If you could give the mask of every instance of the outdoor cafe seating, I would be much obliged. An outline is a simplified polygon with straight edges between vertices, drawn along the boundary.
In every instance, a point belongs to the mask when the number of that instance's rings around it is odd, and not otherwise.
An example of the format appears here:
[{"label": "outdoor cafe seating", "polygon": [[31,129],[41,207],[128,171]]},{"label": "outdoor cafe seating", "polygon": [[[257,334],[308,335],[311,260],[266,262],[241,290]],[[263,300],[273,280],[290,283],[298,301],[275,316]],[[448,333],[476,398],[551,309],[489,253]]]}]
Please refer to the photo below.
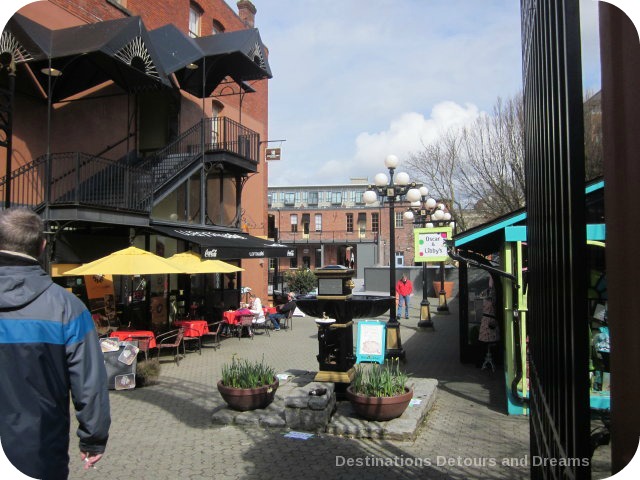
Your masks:
[{"label": "outdoor cafe seating", "polygon": [[209,326],[206,320],[196,320],[186,319],[184,320],[178,320],[174,321],[174,326],[184,328],[184,335],[183,340],[185,343],[189,342],[193,342],[197,345],[197,349],[200,355],[201,353],[201,348],[202,344],[201,339],[202,336],[209,333]]},{"label": "outdoor cafe seating", "polygon": [[144,354],[146,360],[148,360],[148,354],[149,350],[157,347],[157,341],[154,332],[149,330],[138,330],[121,329],[111,332],[109,336],[113,338],[118,338],[120,342],[134,341],[138,341],[138,347]]},{"label": "outdoor cafe seating", "polygon": [[183,350],[183,356],[186,355],[183,342],[184,332],[184,328],[180,327],[180,328],[160,334],[156,337],[158,352],[158,362],[162,350],[165,349],[175,350],[174,360],[179,367],[180,355],[180,347],[182,344]]}]

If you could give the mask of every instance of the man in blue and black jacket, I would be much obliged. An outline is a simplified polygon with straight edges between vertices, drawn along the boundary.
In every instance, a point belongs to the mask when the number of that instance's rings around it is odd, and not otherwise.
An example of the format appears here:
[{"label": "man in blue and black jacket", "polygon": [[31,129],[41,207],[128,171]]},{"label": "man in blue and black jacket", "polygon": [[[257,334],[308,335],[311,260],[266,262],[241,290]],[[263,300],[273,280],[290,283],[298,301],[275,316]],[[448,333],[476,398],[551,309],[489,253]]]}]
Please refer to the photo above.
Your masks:
[{"label": "man in blue and black jacket", "polygon": [[42,219],[27,208],[11,208],[0,212],[0,379],[0,439],[5,455],[18,470],[31,477],[41,479],[67,479],[69,470],[69,437],[70,423],[69,400],[73,401],[79,426],[78,431],[80,456],[88,469],[101,458],[106,446],[110,424],[110,411],[104,359],[90,313],[79,299],[58,285],[42,270],[37,260],[45,245]]}]

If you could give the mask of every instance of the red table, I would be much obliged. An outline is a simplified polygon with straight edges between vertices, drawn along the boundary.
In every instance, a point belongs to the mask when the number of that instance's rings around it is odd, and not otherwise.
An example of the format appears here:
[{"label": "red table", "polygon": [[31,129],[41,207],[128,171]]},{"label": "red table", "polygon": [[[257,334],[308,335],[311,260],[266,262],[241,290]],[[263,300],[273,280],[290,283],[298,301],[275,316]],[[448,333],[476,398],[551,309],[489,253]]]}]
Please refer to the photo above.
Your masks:
[{"label": "red table", "polygon": [[204,320],[182,320],[173,322],[175,326],[184,328],[184,335],[187,337],[200,337],[204,334],[209,332],[208,323]]},{"label": "red table", "polygon": [[152,331],[134,330],[118,330],[111,332],[110,337],[118,338],[122,341],[131,340],[135,340],[139,338],[149,338],[149,348],[156,348],[156,341],[154,333]]},{"label": "red table", "polygon": [[237,310],[231,310],[223,312],[223,321],[231,325],[237,325],[239,322],[239,317],[242,316],[252,315],[251,311],[245,308]]}]

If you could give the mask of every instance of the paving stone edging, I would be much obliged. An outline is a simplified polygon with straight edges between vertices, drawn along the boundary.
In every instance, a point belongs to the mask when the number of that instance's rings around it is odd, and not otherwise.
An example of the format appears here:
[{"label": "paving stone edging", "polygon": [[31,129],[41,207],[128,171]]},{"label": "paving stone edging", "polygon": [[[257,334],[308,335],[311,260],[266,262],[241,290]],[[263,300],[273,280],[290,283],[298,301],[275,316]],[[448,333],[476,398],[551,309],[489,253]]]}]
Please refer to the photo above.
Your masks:
[{"label": "paving stone edging", "polygon": [[[353,411],[348,401],[336,402],[336,410],[325,428],[315,432],[357,438],[369,438],[397,440],[415,440],[420,427],[436,399],[438,380],[428,378],[426,379],[413,379],[414,400],[420,400],[418,404],[410,405],[401,417],[385,422],[377,422],[360,419]],[[229,409],[217,390],[214,393],[214,407],[212,417],[212,423],[216,425],[259,426],[265,428],[273,428],[290,429],[287,425],[285,417],[285,399],[298,388],[307,389],[309,384],[313,383],[315,372],[306,372],[291,370],[286,373],[294,376],[288,381],[281,381],[275,396],[274,402],[265,409],[243,412],[239,412]]]}]

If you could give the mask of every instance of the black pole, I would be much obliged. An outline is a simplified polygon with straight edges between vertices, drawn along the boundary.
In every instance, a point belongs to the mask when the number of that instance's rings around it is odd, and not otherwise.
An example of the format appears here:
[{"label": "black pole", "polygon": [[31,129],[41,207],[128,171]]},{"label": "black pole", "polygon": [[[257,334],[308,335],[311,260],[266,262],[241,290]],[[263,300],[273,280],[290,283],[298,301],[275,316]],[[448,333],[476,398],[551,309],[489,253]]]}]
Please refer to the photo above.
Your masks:
[{"label": "black pole", "polygon": [[444,285],[445,279],[445,265],[443,260],[440,265],[440,284],[439,301],[439,305],[436,309],[440,312],[449,312],[449,308],[447,304],[446,293]]},{"label": "black pole", "polygon": [[390,284],[389,288],[391,300],[389,323],[397,323],[396,300],[396,293],[395,289],[396,279],[395,250],[395,198],[390,197],[389,202],[389,230],[390,234],[389,247],[389,270],[390,274],[389,279]]},{"label": "black pole", "polygon": [[8,70],[9,90],[9,96],[6,131],[6,162],[5,193],[4,206],[8,209],[11,205],[11,184],[12,156],[13,116],[15,87],[16,64],[12,57]]},{"label": "black pole", "polygon": [[386,326],[386,347],[385,358],[399,358],[404,360],[405,356],[405,352],[402,348],[400,333],[400,325],[397,319],[396,304],[396,294],[395,290],[396,278],[395,249],[395,198],[396,194],[394,182],[393,183],[394,168],[389,168],[390,176],[390,180],[387,189],[386,196],[389,202],[389,226],[390,240],[389,244],[390,248],[389,257],[389,279],[390,283],[389,287],[390,295],[390,316]]}]

